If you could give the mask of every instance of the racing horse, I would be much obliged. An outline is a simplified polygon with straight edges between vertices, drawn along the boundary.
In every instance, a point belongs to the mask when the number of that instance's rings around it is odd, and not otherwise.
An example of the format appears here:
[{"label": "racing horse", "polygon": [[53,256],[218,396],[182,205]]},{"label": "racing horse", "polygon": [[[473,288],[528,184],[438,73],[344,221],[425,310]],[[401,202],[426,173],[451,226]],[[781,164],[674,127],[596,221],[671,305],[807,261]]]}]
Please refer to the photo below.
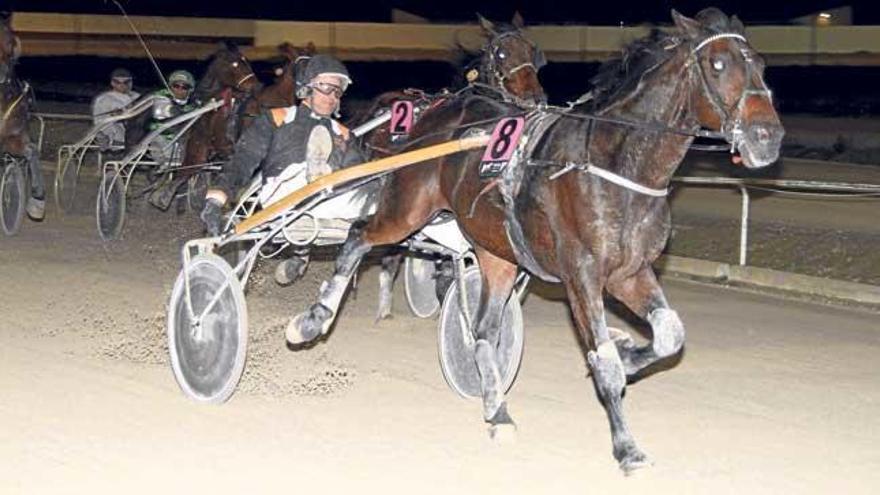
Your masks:
[{"label": "racing horse", "polygon": [[268,86],[261,88],[255,92],[253,97],[248,99],[245,103],[239,133],[246,129],[259,113],[267,109],[293,106],[295,102],[296,84],[296,74],[302,71],[310,58],[315,54],[316,48],[311,41],[303,49],[286,42],[277,47],[286,60],[275,82]]},{"label": "racing horse", "polygon": [[15,65],[21,52],[21,44],[19,38],[14,34],[8,15],[0,18],[0,151],[9,155],[23,159],[27,164],[30,175],[30,197],[27,203],[27,214],[35,220],[42,220],[44,213],[45,190],[42,175],[39,169],[39,152],[37,146],[30,138],[28,128],[29,113],[32,100],[31,87],[16,76]]},{"label": "racing horse", "polygon": [[233,43],[223,43],[219,49],[210,57],[205,74],[198,82],[193,96],[196,100],[204,103],[212,99],[223,100],[226,104],[200,118],[189,131],[179,172],[174,179],[157,189],[150,198],[155,205],[162,209],[167,209],[180,186],[196,174],[202,166],[212,160],[223,162],[231,156],[234,143],[239,133],[239,112],[244,100],[256,90],[259,83],[248,61]]},{"label": "racing horse", "polygon": [[[763,78],[764,64],[748,42],[742,22],[711,7],[690,18],[672,11],[675,33],[656,33],[627,45],[620,59],[605,63],[594,80],[593,100],[567,111],[536,112],[536,126],[517,124],[529,138],[496,177],[481,178],[481,171],[494,170],[481,165],[483,150],[456,154],[397,170],[383,190],[376,213],[359,227],[353,227],[338,256],[334,276],[321,287],[319,300],[289,322],[286,336],[291,343],[307,342],[327,332],[336,316],[347,287],[362,257],[374,246],[401,242],[442,210],[451,210],[474,248],[482,274],[482,289],[471,329],[475,339],[474,358],[481,383],[483,415],[492,438],[516,432],[500,382],[496,353],[502,313],[520,266],[542,279],[563,284],[597,395],[609,419],[614,456],[625,473],[650,464],[648,456],[638,447],[624,416],[622,401],[626,384],[643,376],[648,366],[682,351],[686,331],[677,313],[670,306],[651,266],[668,240],[671,225],[666,193],[671,177],[697,135],[724,138],[738,154],[734,160],[749,168],[765,167],[777,160],[784,131]],[[505,128],[523,114],[522,110],[481,96],[464,95],[423,117],[415,126],[412,136],[431,136],[420,144],[489,132],[485,119],[500,120],[497,143],[516,140]],[[608,328],[603,298],[606,291],[651,325],[652,339],[647,345],[636,345],[628,334]]]},{"label": "racing horse", "polygon": [[[517,12],[510,23],[493,22],[480,15],[477,16],[482,31],[487,40],[475,57],[465,65],[465,77],[468,84],[462,91],[469,90],[486,93],[503,101],[528,108],[546,102],[547,97],[538,77],[538,72],[547,62],[542,50],[525,34],[523,18]],[[422,118],[425,114],[443,104],[450,98],[449,94],[431,95],[418,90],[409,89],[384,93],[377,97],[357,123],[362,124],[378,113],[391,108],[394,102],[403,100],[412,102]],[[392,253],[382,257],[382,270],[380,274],[379,304],[376,319],[380,320],[391,317],[393,281],[399,269],[403,255]],[[381,127],[367,134],[362,141],[368,158],[375,159],[394,154],[406,141],[395,142],[396,138],[406,136],[394,135],[390,125]],[[464,52],[468,57],[472,54]]]}]

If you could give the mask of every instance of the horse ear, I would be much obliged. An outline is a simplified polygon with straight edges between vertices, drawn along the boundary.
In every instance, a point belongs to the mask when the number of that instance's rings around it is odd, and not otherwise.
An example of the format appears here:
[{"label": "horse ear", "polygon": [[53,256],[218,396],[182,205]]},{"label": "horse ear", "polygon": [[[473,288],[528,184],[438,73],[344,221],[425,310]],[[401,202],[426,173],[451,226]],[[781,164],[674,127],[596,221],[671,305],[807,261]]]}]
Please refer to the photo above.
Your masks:
[{"label": "horse ear", "polygon": [[492,36],[496,34],[494,23],[493,23],[478,13],[477,12],[477,17],[480,24],[484,31],[488,34]]},{"label": "horse ear", "polygon": [[521,14],[518,10],[514,12],[511,22],[512,25],[521,30],[525,27],[525,23]]},{"label": "horse ear", "polygon": [[13,61],[18,59],[21,53],[21,44],[19,36],[14,36],[13,38],[12,59]]},{"label": "horse ear", "polygon": [[295,58],[297,50],[296,47],[289,42],[285,41],[277,46],[277,50],[288,59],[292,59]]},{"label": "horse ear", "polygon": [[227,50],[234,53],[239,51],[237,45],[233,42],[229,40],[224,40],[220,42],[220,50]]},{"label": "horse ear", "polygon": [[730,22],[731,28],[733,32],[738,34],[745,35],[745,27],[741,20],[735,15],[733,15]]},{"label": "horse ear", "polygon": [[305,48],[305,55],[311,56],[315,55],[317,51],[316,47],[313,41],[309,41]]},{"label": "horse ear", "polygon": [[684,34],[693,39],[700,38],[702,31],[702,27],[700,23],[679,13],[679,12],[672,8],[671,14],[674,22],[678,29]]}]

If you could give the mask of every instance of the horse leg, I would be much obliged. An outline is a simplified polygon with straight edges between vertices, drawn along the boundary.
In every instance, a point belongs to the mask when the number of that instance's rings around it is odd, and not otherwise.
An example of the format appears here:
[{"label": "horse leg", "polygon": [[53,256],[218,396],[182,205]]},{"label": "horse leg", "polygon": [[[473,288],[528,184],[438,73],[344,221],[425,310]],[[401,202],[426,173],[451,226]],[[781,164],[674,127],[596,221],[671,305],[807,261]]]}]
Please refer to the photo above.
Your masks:
[{"label": "horse leg", "polygon": [[510,296],[517,273],[517,266],[478,247],[476,253],[480,266],[482,278],[482,286],[479,305],[475,317],[472,321],[472,332],[475,337],[475,361],[480,376],[484,419],[489,425],[490,438],[500,440],[513,435],[517,429],[507,410],[502,381],[499,369],[496,351],[500,336],[502,319],[507,301]]},{"label": "horse leg", "polygon": [[430,198],[421,197],[425,193],[421,189],[413,187],[400,189],[408,192],[404,194],[393,193],[394,204],[376,212],[363,229],[358,223],[352,226],[347,239],[337,256],[335,273],[331,279],[323,283],[319,293],[319,300],[304,313],[294,316],[287,326],[286,337],[291,344],[298,344],[306,342],[326,333],[334,320],[347,288],[360,262],[373,246],[395,244],[406,238],[426,223],[436,212],[438,208],[431,203]]},{"label": "horse leg", "polygon": [[650,464],[648,457],[638,447],[626,423],[622,408],[622,399],[626,384],[626,377],[623,363],[607,326],[600,282],[596,273],[595,261],[589,258],[580,260],[575,268],[566,272],[570,274],[564,281],[574,320],[583,340],[588,348],[587,357],[596,391],[608,417],[612,436],[613,455],[626,475],[636,469]]},{"label": "horse leg", "polygon": [[382,257],[381,264],[381,271],[379,275],[379,296],[378,309],[376,317],[376,321],[391,318],[393,295],[392,291],[394,281],[398,273],[403,258],[403,254],[398,252],[392,252]]},{"label": "horse leg", "polygon": [[639,347],[630,340],[618,340],[617,345],[628,377],[632,377],[645,368],[659,360],[674,355],[681,350],[685,340],[685,329],[676,311],[671,309],[651,267],[646,265],[634,275],[621,281],[609,282],[607,288],[609,293],[622,302],[637,315],[650,323],[653,335],[651,344]]}]

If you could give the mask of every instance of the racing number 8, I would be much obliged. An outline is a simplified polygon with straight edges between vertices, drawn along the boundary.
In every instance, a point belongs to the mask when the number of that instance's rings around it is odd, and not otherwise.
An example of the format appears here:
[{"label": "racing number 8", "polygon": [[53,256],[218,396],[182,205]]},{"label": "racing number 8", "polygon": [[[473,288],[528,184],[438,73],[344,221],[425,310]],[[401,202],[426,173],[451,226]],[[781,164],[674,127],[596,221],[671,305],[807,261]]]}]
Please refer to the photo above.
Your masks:
[{"label": "racing number 8", "polygon": [[514,117],[501,120],[496,126],[493,132],[485,153],[481,162],[491,162],[506,161],[510,159],[514,151],[517,146],[524,127],[524,117]]}]

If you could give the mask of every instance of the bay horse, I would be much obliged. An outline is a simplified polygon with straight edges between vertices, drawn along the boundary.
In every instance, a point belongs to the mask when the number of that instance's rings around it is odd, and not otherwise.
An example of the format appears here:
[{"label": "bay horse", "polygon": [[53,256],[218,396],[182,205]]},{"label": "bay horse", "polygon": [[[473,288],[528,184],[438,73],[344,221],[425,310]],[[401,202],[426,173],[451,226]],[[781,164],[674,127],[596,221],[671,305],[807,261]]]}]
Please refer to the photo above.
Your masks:
[{"label": "bay horse", "polygon": [[[317,302],[289,321],[287,339],[296,345],[327,333],[336,316],[347,287],[362,257],[374,246],[401,242],[442,210],[451,211],[475,249],[482,276],[480,300],[471,328],[476,341],[474,356],[481,382],[483,415],[493,438],[516,431],[500,384],[496,352],[502,314],[520,265],[543,279],[563,284],[598,398],[606,411],[610,426],[614,456],[625,473],[650,464],[648,456],[638,447],[623,414],[622,401],[627,382],[636,380],[648,365],[680,353],[685,341],[685,329],[677,313],[670,306],[651,266],[668,240],[671,222],[665,191],[695,136],[709,129],[740,153],[738,160],[749,169],[766,166],[777,160],[784,131],[763,78],[764,62],[749,45],[742,22],[711,7],[690,18],[672,10],[675,33],[658,33],[627,46],[621,59],[604,64],[594,82],[592,102],[570,110],[535,112],[539,127],[525,126],[524,134],[532,132],[521,152],[494,180],[480,178],[482,150],[455,154],[396,171],[383,190],[376,213],[360,226],[353,227],[337,258],[334,276],[322,286]],[[413,136],[430,136],[420,146],[492,130],[484,120],[523,116],[523,110],[480,96],[465,95],[428,114],[415,125]],[[652,342],[638,347],[626,332],[608,329],[603,298],[606,291],[651,325]]]},{"label": "bay horse", "polygon": [[30,172],[30,195],[28,199],[26,211],[33,220],[40,220],[44,217],[45,195],[44,183],[39,164],[39,150],[29,135],[28,124],[30,108],[32,103],[32,91],[29,85],[17,77],[15,66],[21,51],[21,44],[11,27],[10,18],[8,16],[0,18],[0,151],[24,159]]},{"label": "bay horse", "polygon": [[211,161],[225,161],[231,156],[234,144],[239,134],[239,112],[244,100],[258,88],[259,83],[247,59],[233,43],[224,43],[210,58],[204,76],[199,80],[192,97],[204,104],[212,99],[223,100],[228,103],[200,117],[187,134],[184,153],[180,169],[175,178],[156,190],[150,197],[152,203],[163,210],[167,209],[180,186],[199,171],[200,166]]},{"label": "bay horse", "polygon": [[310,41],[303,49],[286,42],[278,46],[278,50],[287,59],[273,84],[258,89],[253,96],[246,101],[243,111],[239,134],[250,125],[253,120],[263,111],[273,108],[290,107],[296,103],[296,74],[301,73],[308,61],[316,52],[315,45]]},{"label": "bay horse", "polygon": [[[539,71],[547,62],[542,51],[524,32],[525,21],[517,12],[510,23],[493,22],[478,14],[478,22],[487,41],[477,54],[464,52],[466,56],[475,56],[464,68],[467,86],[458,92],[467,91],[482,92],[506,102],[526,108],[531,108],[547,102],[547,96],[538,78]],[[452,93],[428,94],[420,90],[407,89],[387,92],[379,95],[362,115],[355,121],[357,125],[363,124],[382,111],[388,111],[396,101],[410,101],[419,113],[417,120],[442,105],[451,98]],[[398,273],[403,254],[392,253],[382,257],[382,270],[380,274],[379,302],[376,320],[386,319],[391,317],[393,281]],[[365,135],[362,140],[367,159],[376,159],[394,154],[399,151],[406,140],[395,142],[394,138],[401,137],[392,134],[390,124],[376,129]]]}]

